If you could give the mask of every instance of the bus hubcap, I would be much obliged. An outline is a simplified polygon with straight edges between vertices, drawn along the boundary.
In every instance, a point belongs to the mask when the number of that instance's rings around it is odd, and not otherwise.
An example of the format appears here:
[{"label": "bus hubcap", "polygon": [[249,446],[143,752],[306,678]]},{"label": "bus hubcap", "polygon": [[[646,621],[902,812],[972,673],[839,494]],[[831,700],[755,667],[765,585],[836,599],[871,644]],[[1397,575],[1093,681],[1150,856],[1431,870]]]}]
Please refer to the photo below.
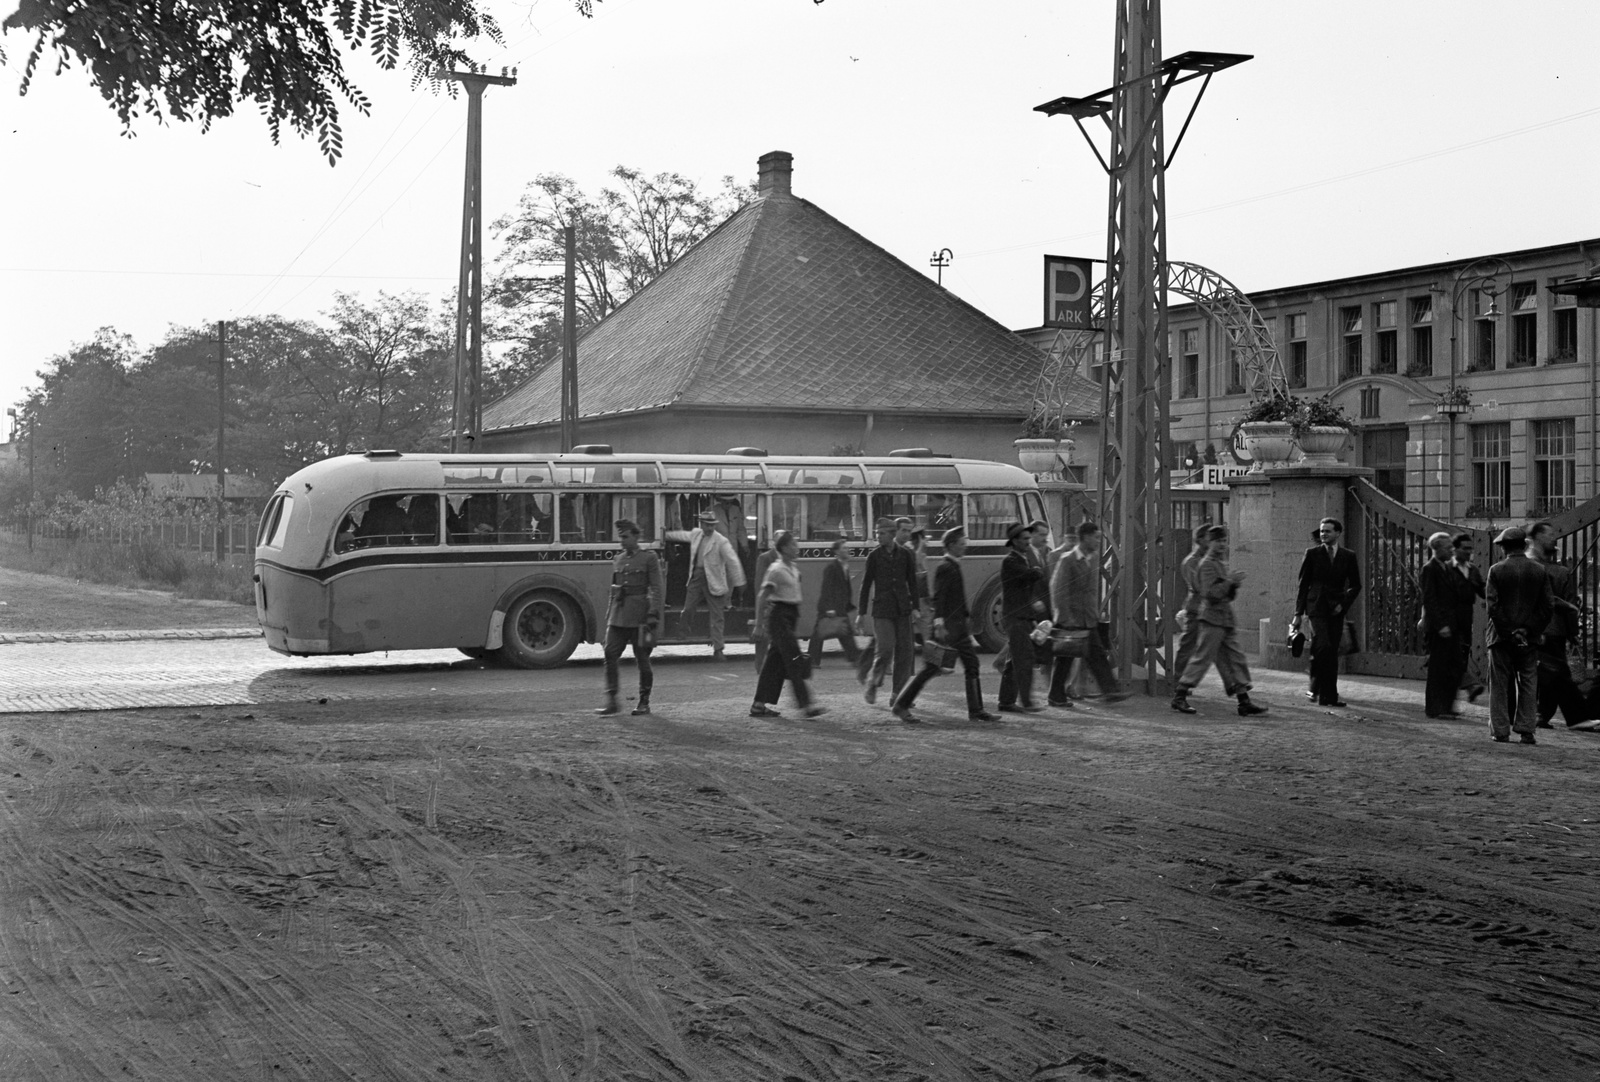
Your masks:
[{"label": "bus hubcap", "polygon": [[529,604],[523,611],[518,622],[519,636],[526,645],[535,649],[549,648],[559,641],[564,631],[564,623],[559,608],[548,602],[540,601]]}]

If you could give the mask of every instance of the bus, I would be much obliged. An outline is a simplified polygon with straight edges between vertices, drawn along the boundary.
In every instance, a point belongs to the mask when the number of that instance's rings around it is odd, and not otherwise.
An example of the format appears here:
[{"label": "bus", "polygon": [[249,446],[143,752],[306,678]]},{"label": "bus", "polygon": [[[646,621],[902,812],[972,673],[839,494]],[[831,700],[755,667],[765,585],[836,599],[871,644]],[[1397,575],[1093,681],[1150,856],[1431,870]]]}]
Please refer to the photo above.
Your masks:
[{"label": "bus", "polygon": [[[707,642],[707,611],[682,612],[690,568],[686,538],[702,512],[712,512],[753,581],[757,558],[779,530],[791,530],[799,542],[805,597],[798,631],[808,636],[831,542],[844,537],[857,558],[876,544],[873,523],[881,516],[908,517],[928,532],[930,559],[941,554],[940,534],[963,524],[971,541],[963,567],[980,640],[991,651],[1002,645],[998,572],[1007,526],[1046,518],[1035,477],[1013,465],[940,456],[922,448],[851,457],[770,455],[757,448],[736,448],[723,455],[620,453],[597,443],[558,454],[429,454],[376,450],[328,459],[299,470],[274,491],[261,517],[254,563],[257,612],[269,648],[291,656],[447,648],[525,669],[559,666],[581,642],[603,641],[616,520],[629,519],[642,527],[642,546],[661,553],[666,605],[658,643]],[[750,581],[726,611],[725,634],[734,643],[750,636],[757,583]]]}]

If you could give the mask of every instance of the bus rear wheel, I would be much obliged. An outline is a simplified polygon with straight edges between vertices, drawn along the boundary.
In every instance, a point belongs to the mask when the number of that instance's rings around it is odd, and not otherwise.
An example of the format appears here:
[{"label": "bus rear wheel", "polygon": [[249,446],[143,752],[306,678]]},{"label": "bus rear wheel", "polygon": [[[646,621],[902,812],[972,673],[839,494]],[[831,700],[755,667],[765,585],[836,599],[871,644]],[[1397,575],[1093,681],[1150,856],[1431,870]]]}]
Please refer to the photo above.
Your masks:
[{"label": "bus rear wheel", "polygon": [[570,598],[559,592],[543,590],[520,596],[506,611],[499,654],[507,664],[524,669],[555,667],[563,663],[574,651],[582,636],[583,622],[578,607]]},{"label": "bus rear wheel", "polygon": [[972,607],[975,634],[981,646],[990,652],[998,652],[1007,642],[1002,613],[1002,594],[1000,582],[996,579],[981,589]]}]

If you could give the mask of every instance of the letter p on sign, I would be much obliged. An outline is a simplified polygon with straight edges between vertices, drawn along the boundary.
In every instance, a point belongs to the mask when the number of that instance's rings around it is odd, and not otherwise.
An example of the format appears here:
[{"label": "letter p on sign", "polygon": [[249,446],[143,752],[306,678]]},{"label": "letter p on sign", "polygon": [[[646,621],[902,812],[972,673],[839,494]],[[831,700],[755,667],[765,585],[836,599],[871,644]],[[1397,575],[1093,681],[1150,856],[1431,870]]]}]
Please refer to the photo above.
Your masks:
[{"label": "letter p on sign", "polygon": [[1090,329],[1090,293],[1092,278],[1092,263],[1088,259],[1047,255],[1044,258],[1044,326],[1085,330]]}]

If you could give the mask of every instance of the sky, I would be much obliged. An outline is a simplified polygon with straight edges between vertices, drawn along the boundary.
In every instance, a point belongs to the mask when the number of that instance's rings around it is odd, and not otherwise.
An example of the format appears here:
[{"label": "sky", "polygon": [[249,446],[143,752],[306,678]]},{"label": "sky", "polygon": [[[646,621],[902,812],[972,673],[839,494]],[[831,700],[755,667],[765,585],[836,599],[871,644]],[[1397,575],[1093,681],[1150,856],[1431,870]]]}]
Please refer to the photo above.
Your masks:
[{"label": "sky", "polygon": [[[1032,111],[1057,95],[1089,95],[1110,85],[1116,6],[1109,0],[604,0],[583,20],[568,0],[489,0],[507,40],[472,47],[486,65],[518,67],[518,85],[486,92],[483,133],[485,223],[512,209],[525,185],[541,172],[563,173],[594,192],[614,165],[680,173],[715,189],[725,174],[753,182],[759,155],[778,149],[794,154],[794,191],[918,269],[947,247],[946,287],[1004,324],[1019,329],[1041,323],[1042,254],[1104,256],[1107,177],[1072,122]],[[1166,0],[1162,49],[1253,53],[1253,60],[1215,75],[1166,178],[1169,257],[1203,264],[1249,291],[1600,236],[1600,5],[1588,0],[1344,0]],[[459,255],[466,105],[356,57],[348,67],[373,104],[370,116],[344,109],[344,157],[330,169],[312,142],[289,134],[275,147],[253,106],[211,127],[139,121],[131,140],[79,68],[40,74],[25,97],[16,93],[29,40],[8,34],[0,97],[0,401],[18,403],[52,357],[112,326],[147,349],[177,327],[272,314],[314,320],[341,290],[374,299],[379,291],[449,295]],[[1199,81],[1174,90],[1165,115],[1170,149]]]}]

